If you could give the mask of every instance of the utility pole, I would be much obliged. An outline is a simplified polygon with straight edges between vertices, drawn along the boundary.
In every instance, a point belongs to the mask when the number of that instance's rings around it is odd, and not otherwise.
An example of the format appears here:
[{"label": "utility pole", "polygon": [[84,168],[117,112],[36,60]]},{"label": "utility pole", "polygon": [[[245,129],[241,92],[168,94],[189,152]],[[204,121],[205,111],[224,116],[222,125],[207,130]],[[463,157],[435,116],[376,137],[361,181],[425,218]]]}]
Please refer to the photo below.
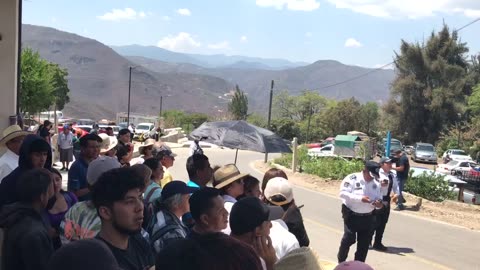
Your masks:
[{"label": "utility pole", "polygon": [[[273,96],[274,80],[272,80],[271,83],[270,95],[269,104],[268,119],[267,126],[270,131],[271,128],[271,114],[272,104]],[[268,157],[268,153],[266,150],[265,154],[264,163],[267,163]]]},{"label": "utility pole", "polygon": [[130,106],[131,90],[131,77],[132,69],[133,69],[130,65],[129,70],[129,78],[128,93],[128,97],[127,120],[127,127],[131,126],[130,125]]},{"label": "utility pole", "polygon": [[307,126],[306,139],[305,143],[308,143],[309,142],[310,128],[311,121],[311,117],[313,113],[313,109],[314,108],[310,107],[308,120]]}]

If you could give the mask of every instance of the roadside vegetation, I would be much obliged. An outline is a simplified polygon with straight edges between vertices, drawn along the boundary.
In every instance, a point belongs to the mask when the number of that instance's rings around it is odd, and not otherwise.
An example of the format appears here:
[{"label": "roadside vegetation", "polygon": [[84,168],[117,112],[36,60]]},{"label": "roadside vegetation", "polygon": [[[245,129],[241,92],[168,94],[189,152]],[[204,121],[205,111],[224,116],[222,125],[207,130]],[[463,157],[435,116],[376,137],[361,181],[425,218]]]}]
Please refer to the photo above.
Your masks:
[{"label": "roadside vegetation", "polygon": [[451,199],[455,199],[455,193],[451,191],[447,181],[445,180],[445,176],[437,175],[433,175],[425,173],[418,176],[413,177],[411,172],[405,186],[405,191],[412,194],[426,199],[432,201],[436,202],[440,202]]},{"label": "roadside vegetation", "polygon": [[[299,157],[298,170],[302,172],[315,175],[324,178],[335,180],[341,180],[349,174],[361,171],[363,168],[363,161],[359,160],[348,160],[338,157],[332,157],[314,158],[307,155],[307,149],[304,145],[299,148]],[[286,167],[291,168],[292,154],[284,154],[274,162]]]}]

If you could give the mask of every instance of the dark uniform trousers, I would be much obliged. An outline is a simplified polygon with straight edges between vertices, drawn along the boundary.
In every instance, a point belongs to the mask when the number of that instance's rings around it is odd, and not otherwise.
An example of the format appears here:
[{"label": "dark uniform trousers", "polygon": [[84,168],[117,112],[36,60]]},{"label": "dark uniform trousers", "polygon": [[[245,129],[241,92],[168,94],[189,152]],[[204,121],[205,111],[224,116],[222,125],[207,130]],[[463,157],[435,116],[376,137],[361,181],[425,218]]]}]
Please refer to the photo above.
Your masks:
[{"label": "dark uniform trousers", "polygon": [[375,235],[374,240],[374,244],[381,244],[382,242],[384,232],[389,218],[390,212],[390,205],[386,205],[383,209],[375,210],[375,229],[374,231]]},{"label": "dark uniform trousers", "polygon": [[349,252],[350,246],[354,244],[358,241],[357,245],[357,249],[355,255],[354,260],[359,261],[365,262],[367,255],[372,236],[372,231],[374,227],[375,221],[375,217],[372,213],[368,214],[360,215],[356,214],[343,204],[342,205],[342,214],[344,222],[344,234],[342,238],[339,250],[337,257],[339,263],[346,261]]},{"label": "dark uniform trousers", "polygon": [[384,207],[382,209],[378,209],[374,211],[375,217],[375,227],[373,232],[372,230],[372,237],[374,232],[375,234],[375,238],[374,245],[377,244],[377,245],[382,244],[383,235],[389,218],[390,212],[390,194],[392,190],[393,186],[393,181],[394,181],[393,177],[391,173],[388,174],[389,182],[389,183],[387,191],[387,195],[383,196]]}]

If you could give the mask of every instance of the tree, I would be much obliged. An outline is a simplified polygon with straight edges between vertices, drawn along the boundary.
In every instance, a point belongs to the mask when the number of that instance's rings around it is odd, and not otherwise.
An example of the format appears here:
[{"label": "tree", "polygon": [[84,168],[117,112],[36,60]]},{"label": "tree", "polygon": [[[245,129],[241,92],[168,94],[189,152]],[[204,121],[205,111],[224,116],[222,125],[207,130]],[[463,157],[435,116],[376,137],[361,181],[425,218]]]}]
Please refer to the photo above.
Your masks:
[{"label": "tree", "polygon": [[404,134],[408,142],[422,141],[435,143],[442,131],[460,120],[458,114],[463,114],[466,95],[472,90],[468,83],[468,64],[465,58],[468,49],[465,43],[460,42],[456,31],[451,33],[445,24],[443,28],[438,34],[433,32],[425,44],[416,43],[412,44],[402,40],[400,51],[396,56],[395,63],[397,76],[392,85],[390,100],[385,107],[386,112],[391,115],[394,123],[393,134]]},{"label": "tree", "polygon": [[364,132],[369,136],[373,135],[377,128],[377,126],[379,119],[379,107],[377,103],[373,102],[367,102],[367,103],[361,106],[358,127],[356,128],[360,131]]},{"label": "tree", "polygon": [[290,96],[287,91],[280,91],[274,98],[274,107],[273,112],[276,117],[281,118],[289,118],[293,120],[303,121],[308,119],[312,115],[319,113],[327,107],[328,100],[324,97],[315,92],[309,91],[303,91],[301,95],[297,96]]},{"label": "tree", "polygon": [[50,64],[49,68],[52,76],[51,80],[53,88],[52,93],[55,99],[55,105],[57,110],[63,110],[64,106],[70,101],[69,93],[70,91],[68,87],[68,81],[66,78],[68,75],[68,70],[60,68],[57,64]]},{"label": "tree", "polygon": [[249,114],[247,118],[247,122],[249,122],[249,123],[259,127],[266,128],[268,129],[267,124],[267,119],[263,116],[257,113],[251,113],[253,114]]},{"label": "tree", "polygon": [[245,93],[236,85],[236,87],[235,92],[231,101],[228,105],[228,109],[229,111],[232,115],[234,120],[246,120],[248,115],[248,99]]},{"label": "tree", "polygon": [[360,114],[361,116],[362,106],[356,99],[352,97],[352,98],[340,101],[334,106],[330,106],[325,112],[322,117],[323,123],[325,130],[328,134],[332,136],[340,134],[345,134],[349,131],[361,129],[360,127],[364,124],[361,119]]},{"label": "tree", "polygon": [[48,109],[52,103],[53,99],[52,90],[53,88],[51,78],[51,71],[49,67],[49,64],[46,60],[42,59],[38,53],[27,48],[22,51],[21,71],[19,101],[19,106],[22,113],[28,112],[32,114]]},{"label": "tree", "polygon": [[69,93],[68,82],[66,78],[68,74],[67,70],[60,68],[57,64],[51,63],[41,58],[38,52],[33,52],[31,49],[27,48],[22,51],[21,72],[21,77],[19,99],[19,106],[22,113],[29,113],[33,114],[42,111],[50,109],[53,104],[58,110],[62,110],[69,101]]}]

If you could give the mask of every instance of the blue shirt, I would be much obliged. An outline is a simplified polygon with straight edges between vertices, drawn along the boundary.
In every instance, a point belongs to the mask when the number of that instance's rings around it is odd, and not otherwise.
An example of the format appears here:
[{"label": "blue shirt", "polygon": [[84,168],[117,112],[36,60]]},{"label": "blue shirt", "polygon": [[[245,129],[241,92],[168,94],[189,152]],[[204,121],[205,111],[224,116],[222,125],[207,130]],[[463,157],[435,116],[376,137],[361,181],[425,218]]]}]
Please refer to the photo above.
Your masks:
[{"label": "blue shirt", "polygon": [[[67,187],[68,191],[74,192],[78,190],[83,189],[88,187],[87,176],[88,164],[81,158],[73,163],[68,173],[68,185]],[[90,193],[85,195],[77,198],[80,201],[84,201],[92,199]]]},{"label": "blue shirt", "polygon": [[191,180],[190,179],[187,183],[188,188],[189,187],[193,187],[200,188],[200,186],[196,183]]},{"label": "blue shirt", "polygon": [[[150,203],[161,196],[161,192],[162,190],[160,186],[156,183],[152,181],[150,181],[150,183],[147,187],[144,193],[144,197],[146,201],[148,199],[148,200],[149,201],[145,203]],[[152,191],[153,188],[157,188],[156,189]],[[148,198],[147,197],[149,195],[151,196]],[[150,194],[151,193],[153,194]]]}]

